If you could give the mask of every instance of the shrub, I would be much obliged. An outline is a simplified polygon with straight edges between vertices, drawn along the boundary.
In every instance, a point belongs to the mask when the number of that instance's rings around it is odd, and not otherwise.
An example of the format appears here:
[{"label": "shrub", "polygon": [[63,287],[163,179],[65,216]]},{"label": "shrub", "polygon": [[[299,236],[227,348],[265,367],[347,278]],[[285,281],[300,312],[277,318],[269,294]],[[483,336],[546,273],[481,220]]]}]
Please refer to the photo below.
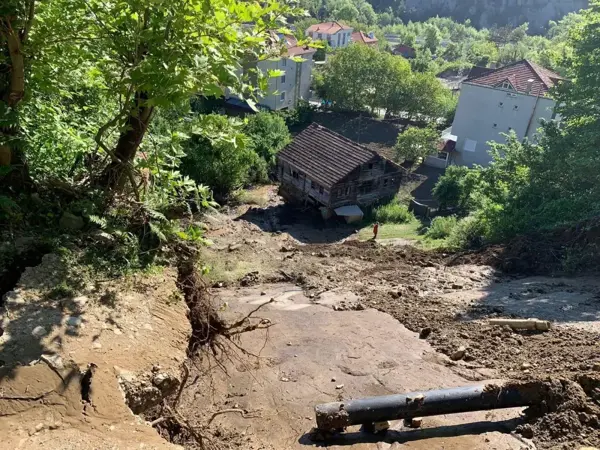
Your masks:
[{"label": "shrub", "polygon": [[408,223],[415,219],[413,213],[409,211],[407,206],[400,203],[396,200],[387,204],[377,207],[374,211],[375,220],[381,223]]},{"label": "shrub", "polygon": [[182,162],[182,171],[197,182],[207,185],[212,189],[215,196],[220,199],[226,198],[232,191],[243,186],[248,180],[250,169],[257,166],[259,157],[247,144],[248,138],[240,132],[239,124],[220,115],[198,116],[197,124],[191,137],[186,144],[185,149],[186,156]]},{"label": "shrub", "polygon": [[426,237],[432,239],[443,239],[449,237],[457,224],[458,220],[456,216],[440,217],[442,216],[433,218],[430,226],[427,230]]},{"label": "shrub", "polygon": [[275,113],[264,111],[250,117],[243,131],[249,138],[248,146],[269,164],[273,164],[276,153],[291,141],[291,137],[284,118]]},{"label": "shrub", "polygon": [[469,216],[458,221],[452,230],[448,238],[448,243],[450,247],[466,249],[471,249],[481,247],[485,241],[486,229],[484,222],[475,216]]},{"label": "shrub", "polygon": [[439,202],[442,209],[456,207],[467,210],[472,206],[471,195],[480,183],[480,172],[463,166],[453,166],[447,168],[445,172],[438,180],[433,190],[433,196]]}]

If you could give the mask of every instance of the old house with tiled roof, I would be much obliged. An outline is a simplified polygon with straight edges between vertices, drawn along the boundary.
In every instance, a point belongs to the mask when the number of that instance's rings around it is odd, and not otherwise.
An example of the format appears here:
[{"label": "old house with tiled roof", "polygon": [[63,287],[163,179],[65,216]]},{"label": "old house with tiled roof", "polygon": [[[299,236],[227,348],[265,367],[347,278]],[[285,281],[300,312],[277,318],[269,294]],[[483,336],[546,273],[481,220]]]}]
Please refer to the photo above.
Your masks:
[{"label": "old house with tiled roof", "polygon": [[277,176],[281,183],[281,195],[289,201],[297,201],[314,204],[333,210],[348,206],[367,206],[391,197],[397,193],[402,180],[403,169],[375,152],[320,125],[313,123],[295,137],[291,143],[277,155]]},{"label": "old house with tiled roof", "polygon": [[342,48],[348,46],[352,41],[353,28],[337,21],[333,21],[331,22],[326,22],[312,25],[306,29],[305,34],[315,40],[325,41],[333,48]]},{"label": "old house with tiled roof", "polygon": [[351,36],[352,42],[369,46],[377,46],[379,40],[375,36],[373,32],[365,33],[361,31],[354,31]]},{"label": "old house with tiled roof", "polygon": [[455,150],[448,154],[444,165],[453,164],[471,166],[475,164],[486,166],[491,160],[488,141],[505,142],[502,134],[514,131],[519,138],[533,138],[542,121],[557,119],[555,112],[555,102],[550,95],[550,90],[564,79],[557,74],[528,60],[522,60],[497,69],[481,72],[462,82],[458,106],[450,134],[456,138]]}]

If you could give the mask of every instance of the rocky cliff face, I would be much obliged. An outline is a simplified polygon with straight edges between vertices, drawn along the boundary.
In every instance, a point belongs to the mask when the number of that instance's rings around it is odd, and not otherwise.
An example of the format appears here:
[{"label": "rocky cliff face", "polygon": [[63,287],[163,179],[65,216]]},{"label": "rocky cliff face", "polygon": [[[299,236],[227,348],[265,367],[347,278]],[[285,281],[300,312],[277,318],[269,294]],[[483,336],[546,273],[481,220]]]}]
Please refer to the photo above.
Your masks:
[{"label": "rocky cliff face", "polygon": [[502,26],[507,24],[516,26],[529,21],[531,32],[539,32],[546,28],[549,20],[558,20],[567,14],[588,7],[588,0],[405,0],[407,18],[414,20],[423,20],[438,15],[442,17],[451,17],[456,20],[463,21],[469,18],[475,26],[488,28],[494,25]]}]

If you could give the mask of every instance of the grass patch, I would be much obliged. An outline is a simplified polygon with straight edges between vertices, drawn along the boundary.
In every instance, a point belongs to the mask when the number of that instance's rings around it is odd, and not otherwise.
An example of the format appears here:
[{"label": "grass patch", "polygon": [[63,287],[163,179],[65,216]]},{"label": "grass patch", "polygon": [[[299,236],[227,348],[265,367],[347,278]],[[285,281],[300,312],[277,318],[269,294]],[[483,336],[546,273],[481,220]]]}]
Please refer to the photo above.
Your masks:
[{"label": "grass patch", "polygon": [[426,232],[426,237],[433,239],[444,239],[450,236],[457,225],[458,219],[454,216],[442,217],[440,216],[433,219],[429,227]]},{"label": "grass patch", "polygon": [[387,204],[379,206],[373,212],[376,221],[382,224],[391,224],[389,223],[400,224],[409,223],[415,220],[415,216],[410,212],[405,204],[401,204],[397,199],[395,199]]},{"label": "grass patch", "polygon": [[[414,246],[427,250],[430,250],[447,247],[446,239],[432,239],[426,236],[424,232],[424,224],[417,219],[414,219],[409,222],[400,224],[392,223],[380,224],[378,234],[377,240],[398,239],[404,239],[412,241]],[[359,240],[364,241],[371,239],[373,236],[373,223],[369,223],[359,231]]]},{"label": "grass patch", "polygon": [[242,204],[255,205],[261,207],[265,207],[268,202],[268,197],[267,193],[264,189],[260,189],[245,190],[241,191],[236,197],[237,201]]}]

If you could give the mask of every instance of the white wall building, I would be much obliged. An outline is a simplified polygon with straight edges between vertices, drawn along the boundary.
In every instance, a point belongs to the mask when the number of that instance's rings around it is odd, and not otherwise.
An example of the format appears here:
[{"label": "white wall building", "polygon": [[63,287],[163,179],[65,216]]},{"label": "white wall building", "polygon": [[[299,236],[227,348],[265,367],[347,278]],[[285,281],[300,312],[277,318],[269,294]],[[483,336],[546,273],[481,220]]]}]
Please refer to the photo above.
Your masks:
[{"label": "white wall building", "polygon": [[[270,70],[279,70],[285,73],[279,77],[268,78],[268,87],[266,93],[258,98],[259,105],[274,111],[295,108],[300,100],[308,101],[310,97],[310,88],[313,63],[313,55],[317,50],[299,45],[297,40],[294,36],[272,33],[272,38],[283,43],[285,50],[284,54],[279,58],[268,59],[251,64],[259,69],[266,75]],[[299,62],[291,58],[302,58]],[[237,96],[230,94],[231,97],[238,98]]]},{"label": "white wall building", "polygon": [[335,21],[331,22],[328,22],[316,24],[309,27],[305,32],[306,36],[310,37],[315,41],[325,41],[333,48],[342,48],[348,46],[352,41],[352,36],[353,28]]},{"label": "white wall building", "polygon": [[514,131],[520,139],[533,137],[543,120],[557,119],[554,111],[555,101],[548,96],[549,90],[555,86],[562,77],[530,61],[522,60],[463,82],[456,113],[451,132],[456,138],[456,148],[450,153],[446,164],[464,165],[470,167],[475,164],[486,166],[492,159],[488,152],[490,148],[487,141],[505,142],[505,138],[500,134]]}]

